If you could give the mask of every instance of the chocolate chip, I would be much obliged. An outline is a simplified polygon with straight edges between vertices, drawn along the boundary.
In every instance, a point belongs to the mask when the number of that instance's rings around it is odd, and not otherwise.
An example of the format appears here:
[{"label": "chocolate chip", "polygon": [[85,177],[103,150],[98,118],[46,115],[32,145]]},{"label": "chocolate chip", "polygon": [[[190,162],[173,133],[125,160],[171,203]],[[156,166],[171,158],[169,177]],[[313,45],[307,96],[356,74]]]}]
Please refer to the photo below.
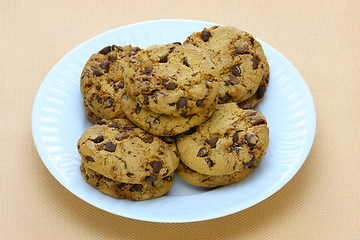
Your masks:
[{"label": "chocolate chip", "polygon": [[123,52],[123,49],[120,47],[114,44],[110,47],[112,47],[112,50],[117,50]]},{"label": "chocolate chip", "polygon": [[233,135],[232,140],[234,143],[238,142],[239,138],[238,134],[236,131]]},{"label": "chocolate chip", "polygon": [[173,42],[172,44],[178,45],[182,45],[182,43],[180,42]]},{"label": "chocolate chip", "polygon": [[197,107],[201,107],[203,105],[204,101],[205,100],[196,100],[196,105]]},{"label": "chocolate chip", "polygon": [[118,88],[123,89],[124,87],[124,83],[122,82],[118,83],[117,86]]},{"label": "chocolate chip", "polygon": [[148,143],[152,143],[154,139],[154,138],[151,134],[147,134],[143,137],[145,138],[142,138],[143,142]]},{"label": "chocolate chip", "polygon": [[104,70],[104,72],[108,73],[107,72],[109,71],[110,63],[111,62],[106,61],[105,62],[101,62],[99,65],[100,68]]},{"label": "chocolate chip", "polygon": [[246,45],[242,46],[240,46],[236,48],[236,53],[241,54],[246,53],[248,49],[248,46]]},{"label": "chocolate chip", "polygon": [[97,76],[102,76],[103,75],[100,71],[95,68],[91,67],[91,71],[92,70],[94,75]]},{"label": "chocolate chip", "polygon": [[138,114],[139,114],[141,110],[141,107],[138,103],[136,106],[135,113]]},{"label": "chocolate chip", "polygon": [[207,42],[211,36],[210,32],[205,30],[204,29],[201,33],[201,37],[204,42]]},{"label": "chocolate chip", "polygon": [[267,89],[265,88],[267,87],[261,86],[260,86],[257,91],[256,93],[258,98],[263,98],[263,96],[264,96]]},{"label": "chocolate chip", "polygon": [[158,179],[157,178],[154,174],[150,174],[150,176],[148,176],[145,178],[145,182],[151,182],[149,183],[154,182]]},{"label": "chocolate chip", "polygon": [[117,122],[113,122],[109,124],[108,127],[113,128],[119,128],[119,126]]},{"label": "chocolate chip", "polygon": [[221,97],[219,97],[220,100],[225,101],[229,101],[231,98],[229,94],[227,93],[225,93],[225,95]]},{"label": "chocolate chip", "polygon": [[206,158],[205,160],[207,164],[209,167],[213,167],[214,166],[214,162],[209,158]]},{"label": "chocolate chip", "polygon": [[251,122],[252,125],[254,126],[262,124],[265,124],[267,122],[262,118],[255,118],[257,119],[253,119]]},{"label": "chocolate chip", "polygon": [[149,98],[147,94],[142,94],[142,95],[144,99],[143,98],[143,103],[144,105],[148,105],[149,103]]},{"label": "chocolate chip", "polygon": [[104,139],[103,135],[99,134],[101,135],[99,135],[91,141],[95,142],[93,143],[99,143],[103,141],[104,141]]},{"label": "chocolate chip", "polygon": [[247,103],[247,104],[244,105],[240,108],[247,109],[253,109],[253,106]]},{"label": "chocolate chip", "polygon": [[203,148],[200,148],[197,154],[197,157],[204,157],[208,155],[208,149],[205,147],[201,147]]},{"label": "chocolate chip", "polygon": [[181,112],[180,115],[181,117],[186,118],[187,116],[187,110],[185,110]]},{"label": "chocolate chip", "polygon": [[117,55],[115,54],[109,54],[108,59],[113,62],[117,60]]},{"label": "chocolate chip", "polygon": [[159,59],[159,63],[166,63],[168,60],[168,54],[164,54],[162,55],[161,55]]},{"label": "chocolate chip", "polygon": [[216,145],[217,141],[221,138],[219,137],[214,137],[212,138],[208,141],[208,142],[211,148],[216,148]]},{"label": "chocolate chip", "polygon": [[151,72],[153,71],[153,68],[151,67],[145,67],[144,72],[144,74],[148,75],[152,73]]},{"label": "chocolate chip", "polygon": [[129,135],[125,133],[121,133],[116,136],[115,137],[116,140],[120,141],[129,137]]},{"label": "chocolate chip", "polygon": [[232,68],[232,72],[234,76],[241,76],[242,72],[240,68],[240,65],[238,64],[234,65]]},{"label": "chocolate chip", "polygon": [[127,177],[133,177],[135,175],[132,173],[127,173],[127,175],[126,173]]},{"label": "chocolate chip", "polygon": [[100,120],[95,123],[98,125],[102,125],[106,124],[106,121],[104,120]]},{"label": "chocolate chip", "polygon": [[185,107],[187,103],[187,98],[181,97],[177,103],[176,104],[176,108],[179,109]]},{"label": "chocolate chip", "polygon": [[130,191],[133,191],[140,192],[141,194],[143,187],[141,184],[133,184],[133,186],[132,186]]},{"label": "chocolate chip", "polygon": [[111,97],[107,97],[104,102],[105,108],[108,108],[112,106],[114,102],[112,98]]},{"label": "chocolate chip", "polygon": [[240,153],[239,152],[241,149],[237,146],[232,146],[236,153]]},{"label": "chocolate chip", "polygon": [[252,66],[254,70],[257,69],[259,64],[257,59],[256,58],[252,58],[254,59],[251,59],[252,63]]},{"label": "chocolate chip", "polygon": [[236,76],[235,76],[231,74],[230,73],[229,78],[231,80],[229,80],[232,85],[236,85],[239,84],[239,81]]},{"label": "chocolate chip", "polygon": [[226,87],[227,86],[231,85],[231,82],[229,80],[225,80],[224,82]]},{"label": "chocolate chip", "polygon": [[252,112],[248,114],[244,117],[248,117],[256,115],[256,112]]},{"label": "chocolate chip", "polygon": [[174,90],[177,86],[177,84],[175,83],[169,83],[171,84],[166,84],[165,86],[167,90]]},{"label": "chocolate chip", "polygon": [[116,144],[110,141],[108,143],[107,141],[104,145],[104,150],[111,152],[115,152],[116,148]]},{"label": "chocolate chip", "polygon": [[256,142],[256,138],[254,134],[250,134],[246,136],[246,140],[251,148],[255,146]]},{"label": "chocolate chip", "polygon": [[129,184],[125,183],[121,183],[116,186],[120,189],[125,187]]},{"label": "chocolate chip", "polygon": [[152,161],[151,163],[150,161],[150,166],[152,167],[154,172],[157,173],[159,173],[161,171],[163,163],[161,162],[163,161]]},{"label": "chocolate chip", "polygon": [[244,166],[250,168],[254,167],[255,162],[255,158],[251,158],[253,159],[248,162],[244,162]]},{"label": "chocolate chip", "polygon": [[87,162],[95,162],[94,158],[90,156],[86,156],[85,158]]},{"label": "chocolate chip", "polygon": [[188,64],[188,59],[186,56],[183,60],[183,64],[188,67],[190,67],[189,62]]},{"label": "chocolate chip", "polygon": [[95,87],[96,89],[97,90],[101,90],[101,85],[99,84]]},{"label": "chocolate chip", "polygon": [[100,95],[99,94],[95,94],[94,97],[97,102],[101,104],[102,104],[102,99]]},{"label": "chocolate chip", "polygon": [[111,46],[107,46],[105,47],[101,50],[100,51],[101,54],[105,55],[110,52],[111,52],[112,49]]}]

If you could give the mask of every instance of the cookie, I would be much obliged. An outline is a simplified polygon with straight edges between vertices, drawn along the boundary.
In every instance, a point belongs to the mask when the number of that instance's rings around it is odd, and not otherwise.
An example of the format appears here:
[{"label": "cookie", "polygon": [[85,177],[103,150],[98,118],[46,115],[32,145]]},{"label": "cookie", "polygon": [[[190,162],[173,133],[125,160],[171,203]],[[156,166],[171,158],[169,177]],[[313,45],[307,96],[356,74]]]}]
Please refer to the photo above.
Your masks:
[{"label": "cookie", "polygon": [[210,28],[205,28],[200,32],[194,32],[184,41],[184,45],[191,45],[196,46],[210,53],[211,58],[216,64],[220,72],[219,103],[236,102],[240,102],[244,101],[252,96],[258,88],[261,81],[269,71],[268,63],[261,45],[251,34],[233,27],[227,26],[214,26]]},{"label": "cookie", "polygon": [[250,109],[242,109],[235,103],[229,103],[225,104],[218,104],[214,113],[211,118],[192,131],[177,136],[176,141],[180,158],[187,166],[197,172],[208,175],[220,175],[231,174],[235,172],[240,171],[249,166],[257,165],[261,158],[266,152],[269,141],[269,131],[265,117],[258,111]]},{"label": "cookie", "polygon": [[121,47],[121,46],[112,45],[104,48],[90,57],[85,65],[81,75],[80,88],[84,101],[91,111],[101,119],[108,119],[123,118],[124,115],[120,107],[120,100],[125,91],[123,75],[124,67],[129,58],[134,55],[140,50],[138,47],[133,47],[130,45]]},{"label": "cookie", "polygon": [[100,120],[102,119],[99,117],[93,112],[91,110],[84,101],[83,104],[83,105],[85,112],[86,115],[89,120],[94,123]]},{"label": "cookie", "polygon": [[176,173],[180,178],[189,183],[196,186],[205,187],[215,187],[229,185],[237,182],[251,174],[255,170],[257,166],[258,162],[254,162],[254,165],[249,165],[240,170],[230,174],[220,175],[208,175],[202,174],[191,169],[187,166],[181,161],[176,171]]},{"label": "cookie", "polygon": [[80,167],[81,173],[85,181],[100,191],[112,197],[133,200],[146,200],[156,198],[165,195],[170,189],[173,183],[174,179],[174,174],[172,173],[167,176],[163,178],[150,181],[144,182],[140,184],[133,184],[116,181],[106,177],[88,168],[84,163],[85,159],[83,159]]},{"label": "cookie", "polygon": [[177,44],[166,44],[164,45],[153,45],[146,49],[140,50],[129,62],[129,66],[124,70],[125,80],[125,87],[128,95],[134,98],[141,108],[150,110],[155,113],[178,117],[180,116],[184,117],[202,112],[217,100],[219,73],[215,65],[210,58],[205,52],[198,48],[190,45],[184,46]]},{"label": "cookie", "polygon": [[126,119],[116,119],[114,120],[101,120],[94,125],[87,128],[78,141],[78,151],[83,159],[84,157],[86,166],[100,174],[115,181],[130,183],[141,183],[150,179],[160,179],[169,175],[177,168],[179,161],[177,149],[175,143],[170,143],[162,138],[152,135],[137,127]]},{"label": "cookie", "polygon": [[143,107],[132,98],[126,95],[124,95],[121,102],[121,106],[125,115],[130,120],[138,126],[147,131],[155,135],[162,136],[173,136],[187,131],[193,127],[200,124],[204,122],[209,118],[215,110],[216,105],[216,101],[213,102],[213,104],[206,108],[202,112],[185,116],[178,116],[178,117],[155,113]]}]

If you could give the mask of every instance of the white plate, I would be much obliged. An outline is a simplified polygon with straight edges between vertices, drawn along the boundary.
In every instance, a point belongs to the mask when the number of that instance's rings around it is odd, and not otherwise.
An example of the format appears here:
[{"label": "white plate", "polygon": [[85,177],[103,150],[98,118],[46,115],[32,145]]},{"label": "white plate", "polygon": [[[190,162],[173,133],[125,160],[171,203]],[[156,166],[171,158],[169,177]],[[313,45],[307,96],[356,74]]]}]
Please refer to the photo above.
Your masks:
[{"label": "white plate", "polygon": [[113,198],[101,193],[83,180],[79,170],[80,160],[76,145],[77,141],[85,129],[92,124],[86,118],[82,104],[82,99],[79,88],[79,78],[83,67],[90,55],[107,45],[125,45],[130,44],[144,48],[153,44],[159,44],[185,40],[191,33],[216,24],[197,21],[183,20],[159,20],[125,26],[102,34],[82,44],[70,52],[59,61],[47,75],[38,91],[33,107],[32,118],[32,128],[35,144],[42,160],[53,176],[68,190],[85,201],[103,210],[126,217],[141,220],[157,222],[191,222],[216,218],[234,213],[252,206],[269,197],[286,184],[296,173],[304,162],[311,148],[315,132],[315,109],[311,94],[303,78],[292,64],[276,50],[260,40],[269,61],[271,72],[270,83],[266,94],[263,100],[257,107],[267,118],[270,131],[270,144],[266,155],[255,172],[244,180],[232,185],[211,190],[191,186],[177,177],[173,186],[167,195],[156,199],[138,202]]}]

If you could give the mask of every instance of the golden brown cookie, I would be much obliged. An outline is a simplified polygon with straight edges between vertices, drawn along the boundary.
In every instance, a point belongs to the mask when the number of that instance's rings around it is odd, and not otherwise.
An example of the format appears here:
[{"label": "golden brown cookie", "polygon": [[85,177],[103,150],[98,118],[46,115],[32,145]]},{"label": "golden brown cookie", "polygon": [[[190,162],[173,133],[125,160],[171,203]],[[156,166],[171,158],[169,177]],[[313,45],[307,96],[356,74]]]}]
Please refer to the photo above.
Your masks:
[{"label": "golden brown cookie", "polygon": [[141,183],[149,179],[160,179],[169,175],[177,168],[179,161],[177,149],[175,143],[170,143],[162,138],[152,135],[137,127],[126,119],[116,119],[112,120],[101,120],[94,125],[87,128],[78,141],[78,151],[84,160],[87,167],[106,177],[116,181],[131,183]]},{"label": "golden brown cookie", "polygon": [[150,110],[155,113],[178,117],[186,117],[190,115],[202,112],[210,107],[217,100],[219,72],[210,58],[205,52],[198,48],[190,45],[184,46],[177,44],[166,44],[164,45],[155,45],[139,51],[136,56],[132,57],[129,62],[129,67],[126,68],[124,73],[125,77],[124,81],[126,90],[129,96],[135,99],[141,108]]},{"label": "golden brown cookie", "polygon": [[93,112],[91,110],[84,101],[83,104],[83,105],[85,112],[86,115],[89,120],[94,123],[100,120],[102,119],[99,117]]},{"label": "golden brown cookie", "polygon": [[87,161],[83,159],[80,167],[81,173],[85,181],[100,191],[104,193],[113,197],[132,200],[146,200],[156,198],[165,195],[170,189],[173,183],[174,179],[174,174],[172,173],[167,176],[163,178],[154,180],[150,179],[142,183],[137,184],[133,184],[116,181],[106,177],[88,168],[84,162]]},{"label": "golden brown cookie", "polygon": [[242,109],[235,103],[228,103],[226,104],[218,104],[216,110],[210,119],[192,131],[177,136],[176,141],[181,160],[190,168],[197,172],[208,175],[220,175],[231,174],[235,172],[240,171],[245,167],[256,164],[265,153],[269,142],[269,132],[266,119],[260,112],[250,109]]},{"label": "golden brown cookie", "polygon": [[210,28],[205,28],[200,32],[194,32],[185,40],[184,45],[191,45],[196,46],[204,51],[208,51],[220,72],[219,103],[234,102],[240,102],[244,101],[252,96],[258,88],[260,83],[264,76],[269,73],[269,68],[268,63],[261,45],[252,35],[246,32],[230,26],[214,26]]},{"label": "golden brown cookie", "polygon": [[121,46],[112,45],[104,48],[91,56],[85,65],[81,75],[80,89],[84,100],[89,109],[97,116],[102,119],[112,119],[125,117],[120,107],[121,98],[125,91],[124,86],[125,88],[123,76],[124,67],[129,58],[137,53],[140,49],[137,47],[132,47],[131,45],[125,46]]}]

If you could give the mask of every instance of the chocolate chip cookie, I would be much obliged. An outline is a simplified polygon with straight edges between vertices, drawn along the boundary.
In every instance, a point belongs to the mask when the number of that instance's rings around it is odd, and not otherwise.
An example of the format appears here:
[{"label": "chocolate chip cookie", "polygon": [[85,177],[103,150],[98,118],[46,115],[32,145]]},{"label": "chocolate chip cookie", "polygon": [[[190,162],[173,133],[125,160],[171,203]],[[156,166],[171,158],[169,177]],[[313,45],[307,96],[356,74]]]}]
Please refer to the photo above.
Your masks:
[{"label": "chocolate chip cookie", "polygon": [[176,141],[180,158],[187,166],[197,172],[207,175],[221,175],[230,174],[240,171],[249,166],[256,166],[265,153],[269,142],[269,132],[266,119],[260,112],[250,109],[242,109],[235,103],[228,103],[226,104],[218,104],[214,113],[211,118],[189,133],[185,133],[177,136]]},{"label": "chocolate chip cookie", "polygon": [[121,103],[121,107],[126,117],[138,126],[150,133],[160,136],[173,136],[187,131],[193,127],[202,123],[206,121],[212,115],[215,110],[216,104],[215,100],[211,106],[205,107],[203,111],[201,112],[184,116],[171,116],[163,114],[154,113],[148,109],[144,108],[132,98],[125,94],[122,99]]},{"label": "chocolate chip cookie", "polygon": [[257,90],[261,81],[265,75],[269,73],[269,68],[268,63],[261,45],[251,34],[233,27],[227,26],[214,26],[210,28],[205,28],[200,32],[194,32],[185,40],[184,45],[191,45],[196,46],[204,51],[208,51],[219,70],[221,80],[219,88],[219,103],[236,102],[241,102],[251,97]]},{"label": "chocolate chip cookie", "polygon": [[120,107],[120,100],[125,91],[123,75],[124,67],[129,58],[136,54],[141,49],[130,45],[124,46],[111,45],[104,48],[91,56],[85,65],[81,75],[80,89],[85,103],[94,114],[100,118],[108,119],[123,118],[124,115]]},{"label": "chocolate chip cookie", "polygon": [[179,161],[177,149],[175,143],[170,143],[139,128],[126,119],[116,119],[114,120],[100,120],[94,125],[87,128],[78,141],[78,150],[82,158],[85,159],[85,165],[92,170],[110,179],[121,182],[138,184],[152,180],[161,179],[169,175],[177,168]]},{"label": "chocolate chip cookie", "polygon": [[174,179],[174,174],[172,173],[165,177],[160,179],[149,179],[142,183],[138,184],[133,184],[116,181],[106,177],[88,168],[84,163],[87,159],[83,159],[80,169],[83,177],[85,181],[100,191],[104,193],[113,197],[125,199],[136,200],[146,200],[156,198],[165,195],[170,189],[173,183]]},{"label": "chocolate chip cookie", "polygon": [[230,174],[220,175],[208,175],[197,172],[191,169],[187,166],[181,161],[176,171],[176,174],[185,181],[191,184],[196,186],[207,187],[215,187],[229,185],[239,181],[244,178],[251,174],[256,168],[258,163],[254,161],[254,165],[249,164],[239,171]]},{"label": "chocolate chip cookie", "polygon": [[217,101],[219,72],[215,65],[207,53],[196,47],[190,45],[186,46],[175,44],[166,44],[164,45],[155,45],[148,48],[140,50],[137,55],[131,58],[127,67],[124,72],[125,77],[124,82],[128,95],[135,99],[142,109],[147,109],[155,113],[178,117],[180,116],[184,117],[202,112],[213,104],[214,101]]}]

